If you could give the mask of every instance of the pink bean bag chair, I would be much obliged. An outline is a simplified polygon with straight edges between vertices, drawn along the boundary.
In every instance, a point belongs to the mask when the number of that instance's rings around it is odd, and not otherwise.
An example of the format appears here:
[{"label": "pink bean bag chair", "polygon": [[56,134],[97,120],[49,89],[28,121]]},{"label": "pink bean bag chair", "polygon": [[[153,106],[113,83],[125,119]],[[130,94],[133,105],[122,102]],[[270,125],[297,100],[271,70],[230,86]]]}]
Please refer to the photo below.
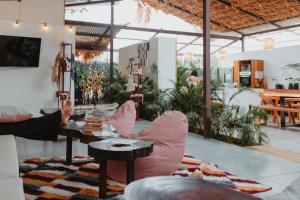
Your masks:
[{"label": "pink bean bag chair", "polygon": [[[135,180],[147,177],[158,176],[163,176],[172,175],[178,168],[182,160],[184,154],[187,132],[188,134],[188,122],[187,118],[183,113],[175,111],[171,111],[164,114],[160,117],[156,118],[150,125],[150,126],[144,129],[138,134],[137,139],[152,141],[155,143],[153,153],[148,157],[143,158],[139,158],[135,160]],[[114,180],[122,183],[126,183],[126,163],[122,161],[108,161],[108,176]]]},{"label": "pink bean bag chair", "polygon": [[133,101],[129,100],[123,104],[114,112],[112,116],[105,120],[104,121],[105,124],[111,124],[122,136],[127,137],[132,133],[135,124],[136,118],[136,111],[135,104]]}]

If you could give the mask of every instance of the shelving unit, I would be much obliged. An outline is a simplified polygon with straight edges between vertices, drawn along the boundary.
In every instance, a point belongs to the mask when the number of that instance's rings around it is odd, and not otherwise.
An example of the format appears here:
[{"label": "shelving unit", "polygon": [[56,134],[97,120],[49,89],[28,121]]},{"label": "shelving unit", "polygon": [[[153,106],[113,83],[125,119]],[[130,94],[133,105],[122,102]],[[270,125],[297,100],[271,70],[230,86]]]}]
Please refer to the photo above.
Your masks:
[{"label": "shelving unit", "polygon": [[256,60],[250,59],[252,60],[239,60],[234,62],[234,68],[233,72],[234,82],[239,86],[244,87],[259,88],[263,88],[264,86],[264,61],[262,60]]},{"label": "shelving unit", "polygon": [[[60,79],[58,83],[58,91],[56,92],[56,96],[58,100],[58,108],[59,110],[60,106],[63,106],[63,103],[66,99],[68,95],[70,98],[72,83],[71,84],[72,76],[72,71],[74,63],[73,60],[74,55],[73,54],[73,44],[69,43],[62,42],[61,45],[62,59],[61,57],[62,66],[60,69]],[[66,88],[65,80],[66,76],[66,73],[69,73],[69,88]],[[66,62],[67,55],[71,55],[70,56],[71,61],[69,65]],[[67,54],[67,50],[69,50],[69,54]]]}]

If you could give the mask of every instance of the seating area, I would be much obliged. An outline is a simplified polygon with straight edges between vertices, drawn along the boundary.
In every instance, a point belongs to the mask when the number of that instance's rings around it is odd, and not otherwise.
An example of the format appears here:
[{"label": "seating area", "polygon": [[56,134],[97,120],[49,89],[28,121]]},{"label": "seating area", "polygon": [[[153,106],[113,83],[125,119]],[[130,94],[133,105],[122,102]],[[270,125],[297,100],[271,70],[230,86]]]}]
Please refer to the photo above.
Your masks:
[{"label": "seating area", "polygon": [[300,199],[300,55],[300,1],[290,0],[92,0],[0,0],[0,200],[169,200],[184,199],[189,200],[240,199],[292,200]]}]

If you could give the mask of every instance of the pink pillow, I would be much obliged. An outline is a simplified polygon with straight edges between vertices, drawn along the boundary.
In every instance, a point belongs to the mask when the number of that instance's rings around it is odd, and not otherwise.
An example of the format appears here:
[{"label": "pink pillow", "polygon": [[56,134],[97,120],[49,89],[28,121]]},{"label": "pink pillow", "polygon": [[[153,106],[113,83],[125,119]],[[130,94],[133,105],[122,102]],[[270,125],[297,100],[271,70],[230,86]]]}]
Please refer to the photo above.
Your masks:
[{"label": "pink pillow", "polygon": [[136,113],[135,104],[133,101],[129,100],[128,100],[117,109],[112,116],[104,121],[104,123],[111,124],[121,135],[125,137],[129,137],[131,134],[135,124],[136,118]]},{"label": "pink pillow", "polygon": [[[135,164],[135,180],[148,177],[155,176],[163,176],[170,175],[175,172],[178,168],[182,160],[184,154],[186,138],[188,131],[188,124],[187,117],[183,113],[175,111],[167,113],[156,119],[146,128],[141,131],[136,139],[149,140],[155,142],[153,153],[149,157],[141,158],[136,159]],[[114,180],[122,183],[126,183],[126,163],[122,161],[108,161],[108,176]]]},{"label": "pink pillow", "polygon": [[1,106],[0,109],[0,123],[12,123],[25,121],[31,118],[32,116],[31,114],[24,110],[20,108],[11,106]]}]

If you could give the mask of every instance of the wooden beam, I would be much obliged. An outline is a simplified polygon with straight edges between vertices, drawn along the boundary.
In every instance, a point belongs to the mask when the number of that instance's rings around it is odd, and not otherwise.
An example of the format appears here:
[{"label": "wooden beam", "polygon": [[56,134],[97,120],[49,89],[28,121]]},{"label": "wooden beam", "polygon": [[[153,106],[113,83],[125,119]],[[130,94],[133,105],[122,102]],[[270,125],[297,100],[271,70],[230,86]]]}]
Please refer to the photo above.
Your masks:
[{"label": "wooden beam", "polygon": [[69,7],[82,6],[91,5],[98,4],[109,3],[113,1],[122,1],[120,0],[107,0],[91,1],[90,0],[86,2],[71,3],[67,3],[66,2],[65,7]]},{"label": "wooden beam", "polygon": [[210,0],[203,0],[203,31],[204,35],[203,40],[203,59],[204,63],[203,70],[204,96],[204,113],[203,120],[204,118],[203,125],[204,125],[203,136],[207,138],[212,136],[211,123],[211,79],[210,58]]},{"label": "wooden beam", "polygon": [[[188,10],[183,9],[180,7],[164,1],[165,0],[157,0],[160,2],[176,9],[180,11],[193,16],[201,19],[204,20],[204,18],[191,12]],[[241,31],[233,29],[225,24],[222,24],[213,20],[210,19],[210,21],[211,23],[226,29],[230,31],[236,32],[237,33],[242,35],[245,34],[241,32]]]},{"label": "wooden beam", "polygon": [[274,26],[278,27],[282,27],[281,26],[273,22],[270,22],[265,19],[264,18],[253,13],[249,11],[237,6],[238,5],[233,5],[232,3],[227,1],[228,0],[216,0],[219,2],[229,7],[237,9],[240,12],[256,18],[271,24]]},{"label": "wooden beam", "polygon": [[[203,37],[203,34],[201,33],[192,32],[180,31],[171,30],[163,29],[146,28],[140,27],[134,27],[122,25],[114,25],[113,29],[114,28],[116,30],[127,30],[140,31],[147,32],[162,33],[180,35],[185,35],[190,36]],[[110,26],[109,24],[97,23],[86,22],[78,21],[65,20],[65,24],[70,25],[90,26],[97,27],[106,27]],[[211,34],[211,38],[224,39],[233,40],[240,39],[243,37],[229,36],[225,35]]]}]

